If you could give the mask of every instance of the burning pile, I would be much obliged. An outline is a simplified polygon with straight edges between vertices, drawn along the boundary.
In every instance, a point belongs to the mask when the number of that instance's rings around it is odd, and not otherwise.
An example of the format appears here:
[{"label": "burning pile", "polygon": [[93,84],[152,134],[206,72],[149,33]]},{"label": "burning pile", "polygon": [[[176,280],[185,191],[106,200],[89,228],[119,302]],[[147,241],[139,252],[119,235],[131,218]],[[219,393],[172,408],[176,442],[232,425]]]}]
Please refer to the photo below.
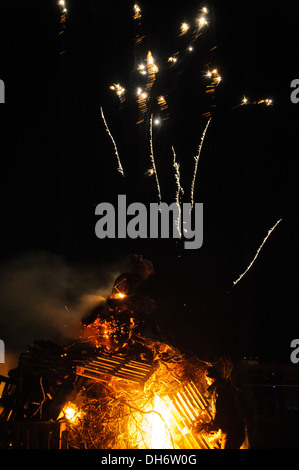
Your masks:
[{"label": "burning pile", "polygon": [[[213,447],[211,439],[215,437],[219,438],[221,434],[210,434],[202,430],[198,433],[197,426],[207,424],[211,422],[212,415],[209,409],[209,403],[203,396],[193,381],[186,374],[186,370],[191,365],[182,357],[173,355],[174,351],[170,350],[164,358],[156,358],[152,367],[152,376],[143,384],[142,372],[138,373],[141,362],[134,362],[123,368],[128,375],[120,378],[121,374],[113,376],[107,374],[98,373],[98,380],[87,379],[77,395],[71,398],[64,409],[65,416],[69,415],[67,422],[69,446],[77,448],[111,448],[122,449],[163,448],[167,449],[176,448],[208,448]],[[77,373],[87,376],[91,373],[95,373],[94,368],[86,366],[85,370],[80,369]],[[199,378],[204,370],[197,370],[193,363],[194,373]],[[219,440],[215,446],[221,446]],[[112,356],[107,356],[110,362]],[[198,385],[203,383],[197,380]]]},{"label": "burning pile", "polygon": [[[208,396],[205,374],[208,364],[193,357],[187,357],[161,339],[157,340],[157,330],[153,326],[149,313],[154,307],[150,299],[138,295],[138,288],[149,276],[152,271],[152,266],[139,257],[132,273],[122,275],[116,281],[111,294],[105,303],[98,306],[82,321],[82,337],[69,346],[59,346],[49,342],[39,341],[30,346],[27,352],[20,356],[18,368],[10,372],[10,378],[6,379],[1,401],[0,416],[0,444],[2,448],[16,446],[30,448],[29,436],[15,444],[13,427],[21,421],[28,423],[56,423],[60,428],[58,448],[141,449],[161,448],[170,449],[221,448],[223,436],[222,430],[211,427],[215,414],[215,396]],[[51,448],[51,432],[47,439],[47,447]]]}]

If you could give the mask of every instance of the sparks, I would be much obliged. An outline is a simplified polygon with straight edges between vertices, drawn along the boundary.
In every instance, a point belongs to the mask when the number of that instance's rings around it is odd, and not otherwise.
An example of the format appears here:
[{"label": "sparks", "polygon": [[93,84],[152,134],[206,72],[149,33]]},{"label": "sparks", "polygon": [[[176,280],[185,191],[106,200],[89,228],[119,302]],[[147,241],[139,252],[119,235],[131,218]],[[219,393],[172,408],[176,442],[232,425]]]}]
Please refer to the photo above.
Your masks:
[{"label": "sparks", "polygon": [[113,137],[110,131],[106,121],[102,107],[100,109],[102,118],[107,132],[113,144],[118,163],[118,171],[122,174],[123,178],[125,176],[124,173],[123,168],[121,164],[120,158],[118,152],[117,146]]},{"label": "sparks", "polygon": [[180,183],[180,166],[177,162],[176,159],[176,155],[174,147],[172,145],[173,159],[173,166],[175,170],[175,178],[177,187],[176,194],[176,202],[178,209],[178,217],[175,223],[180,236],[181,238],[181,213],[180,198],[180,194],[184,194],[184,191]]},{"label": "sparks", "polygon": [[155,175],[158,193],[159,201],[161,204],[161,194],[159,182],[157,173],[156,168],[154,157],[153,146],[153,115],[151,115],[150,122],[150,157],[152,164],[152,168]]},{"label": "sparks", "polygon": [[[62,39],[65,31],[66,26],[67,12],[66,4],[65,0],[57,0],[57,5],[59,6],[60,10],[60,31],[59,33],[61,36]],[[64,43],[63,38],[61,44],[62,48],[60,52],[61,55],[65,53],[66,52],[64,48]]]},{"label": "sparks", "polygon": [[162,95],[157,97],[157,102],[161,110],[162,111],[166,109],[167,109],[168,105],[167,106],[167,102],[164,96]]},{"label": "sparks", "polygon": [[123,87],[118,83],[119,84],[114,84],[110,86],[110,89],[114,91],[119,98],[122,103],[125,99],[125,91],[126,91],[124,87]]},{"label": "sparks", "polygon": [[222,78],[220,74],[216,68],[212,69],[214,70],[208,70],[208,71],[205,76],[210,79],[211,79],[211,85],[212,87],[216,86],[221,82]]},{"label": "sparks", "polygon": [[61,8],[63,11],[66,7],[65,0],[59,0],[58,3],[58,4]]},{"label": "sparks", "polygon": [[197,171],[198,164],[204,141],[206,133],[212,118],[210,117],[207,123],[202,135],[200,144],[197,155],[193,158],[195,158],[195,166],[192,183],[191,186],[191,210],[192,210],[194,203],[194,192],[195,182]]},{"label": "sparks", "polygon": [[198,29],[200,30],[204,27],[208,25],[208,23],[205,16],[201,16],[197,19]]},{"label": "sparks", "polygon": [[141,75],[145,75],[147,74],[146,67],[143,63],[142,63],[138,65],[137,69]]},{"label": "sparks", "polygon": [[134,20],[142,18],[141,17],[141,9],[138,4],[135,4],[134,7]]},{"label": "sparks", "polygon": [[249,271],[256,260],[261,250],[269,237],[274,230],[277,226],[282,220],[283,219],[279,219],[275,224],[268,232],[262,243],[258,249],[253,259],[244,272],[240,275],[238,279],[233,282],[233,285],[235,285],[243,278],[245,274]]},{"label": "sparks", "polygon": [[265,99],[265,102],[266,106],[271,106],[273,103],[272,99]]},{"label": "sparks", "polygon": [[145,175],[149,177],[154,175],[154,168],[151,168],[145,172]]},{"label": "sparks", "polygon": [[[148,51],[147,60],[147,68],[149,77],[153,76],[155,76],[155,74],[159,72],[159,69],[155,63],[155,61],[152,55],[151,51]],[[154,79],[156,77],[153,77],[153,78]]]},{"label": "sparks", "polygon": [[183,24],[182,22],[180,29],[181,29],[181,33],[182,35],[186,33],[188,33],[186,32],[190,29],[190,25],[188,23],[184,22]]}]

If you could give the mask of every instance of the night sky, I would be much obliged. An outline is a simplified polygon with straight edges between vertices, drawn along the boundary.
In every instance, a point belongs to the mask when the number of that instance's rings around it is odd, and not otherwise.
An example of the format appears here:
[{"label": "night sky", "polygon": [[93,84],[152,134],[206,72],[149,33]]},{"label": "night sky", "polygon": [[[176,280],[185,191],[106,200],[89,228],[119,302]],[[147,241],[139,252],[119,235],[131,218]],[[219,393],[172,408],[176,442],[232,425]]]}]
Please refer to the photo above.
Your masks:
[{"label": "night sky", "polygon": [[[184,250],[183,245],[172,240],[98,240],[95,235],[95,206],[101,202],[115,202],[118,194],[126,194],[130,202],[158,202],[155,180],[144,175],[151,165],[137,126],[138,114],[135,95],[136,79],[132,2],[102,2],[94,0],[69,0],[65,33],[60,35],[60,12],[55,0],[15,1],[0,6],[0,77],[6,84],[6,104],[0,106],[2,171],[1,176],[2,224],[1,263],[0,336],[13,349],[20,337],[19,328],[26,332],[26,341],[31,341],[29,331],[46,339],[46,331],[33,326],[34,320],[27,313],[26,301],[38,290],[18,290],[10,292],[18,273],[35,273],[36,280],[42,255],[43,293],[47,288],[45,270],[49,261],[49,272],[68,271],[68,282],[57,287],[51,277],[49,292],[60,296],[65,285],[70,297],[83,294],[104,282],[107,269],[122,269],[131,253],[141,253],[153,262],[156,274],[149,283],[149,292],[156,300],[161,331],[175,344],[206,359],[228,353],[235,359],[252,355],[268,360],[289,362],[291,340],[298,337],[298,211],[297,207],[298,167],[298,106],[290,101],[290,82],[299,75],[297,54],[299,7],[297,3],[221,1],[201,4],[192,0],[140,2],[145,39],[144,50],[151,50],[160,68],[156,84],[169,98],[169,118],[154,134],[154,148],[163,201],[174,202],[176,188],[172,163],[171,145],[175,147],[185,192],[182,202],[189,202],[195,157],[207,119],[201,115],[210,109],[212,117],[199,162],[194,198],[204,204],[204,244],[199,250]],[[207,6],[209,25],[194,45],[194,51],[169,70],[166,59],[186,40],[178,37],[180,23],[195,19],[201,6]],[[207,63],[219,69],[222,79],[213,98],[205,93]],[[118,172],[114,150],[100,115],[101,105],[118,147],[126,178]],[[268,239],[251,269],[237,285],[232,284],[250,263],[268,231],[280,219],[280,223]],[[122,108],[109,86],[119,82],[128,90],[127,100]],[[257,105],[238,106],[245,95],[250,101],[273,98],[273,106]],[[8,287],[9,294],[18,298],[19,314],[15,316],[5,291]],[[58,272],[56,283],[62,282]]]}]

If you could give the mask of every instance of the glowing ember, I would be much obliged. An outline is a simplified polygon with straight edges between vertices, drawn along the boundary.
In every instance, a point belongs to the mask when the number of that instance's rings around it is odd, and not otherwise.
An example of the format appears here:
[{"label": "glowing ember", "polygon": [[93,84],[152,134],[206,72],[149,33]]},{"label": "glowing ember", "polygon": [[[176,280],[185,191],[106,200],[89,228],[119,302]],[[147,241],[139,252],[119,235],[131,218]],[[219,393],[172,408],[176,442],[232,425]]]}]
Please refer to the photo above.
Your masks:
[{"label": "glowing ember", "polygon": [[63,409],[63,413],[66,419],[71,422],[74,423],[81,414],[75,405],[71,403],[70,403]]},{"label": "glowing ember", "polygon": [[126,295],[120,292],[119,292],[115,294],[114,293],[114,298],[120,298],[121,299],[126,297]]}]

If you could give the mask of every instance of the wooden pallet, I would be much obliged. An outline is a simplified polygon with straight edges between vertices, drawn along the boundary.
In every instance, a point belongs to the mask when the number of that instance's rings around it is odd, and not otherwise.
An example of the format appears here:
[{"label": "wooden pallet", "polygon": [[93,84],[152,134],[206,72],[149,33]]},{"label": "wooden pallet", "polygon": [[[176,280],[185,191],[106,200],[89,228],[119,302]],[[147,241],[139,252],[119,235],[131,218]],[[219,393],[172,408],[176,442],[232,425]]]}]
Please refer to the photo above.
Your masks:
[{"label": "wooden pallet", "polygon": [[197,448],[204,449],[209,449],[213,448],[203,434],[193,432],[194,426],[201,415],[207,415],[208,421],[210,418],[210,414],[208,410],[208,403],[192,381],[184,386],[181,391],[167,396],[165,400],[177,427],[184,439],[184,448],[189,448],[193,449]]},{"label": "wooden pallet", "polygon": [[140,384],[144,384],[153,373],[153,366],[144,361],[137,361],[133,359],[124,358],[114,355],[100,355],[95,358],[80,364],[76,366],[76,375],[98,380],[106,380],[104,376],[112,376],[121,379]]},{"label": "wooden pallet", "polygon": [[62,434],[65,430],[65,424],[57,422],[17,422],[0,422],[0,449],[62,449]]}]

